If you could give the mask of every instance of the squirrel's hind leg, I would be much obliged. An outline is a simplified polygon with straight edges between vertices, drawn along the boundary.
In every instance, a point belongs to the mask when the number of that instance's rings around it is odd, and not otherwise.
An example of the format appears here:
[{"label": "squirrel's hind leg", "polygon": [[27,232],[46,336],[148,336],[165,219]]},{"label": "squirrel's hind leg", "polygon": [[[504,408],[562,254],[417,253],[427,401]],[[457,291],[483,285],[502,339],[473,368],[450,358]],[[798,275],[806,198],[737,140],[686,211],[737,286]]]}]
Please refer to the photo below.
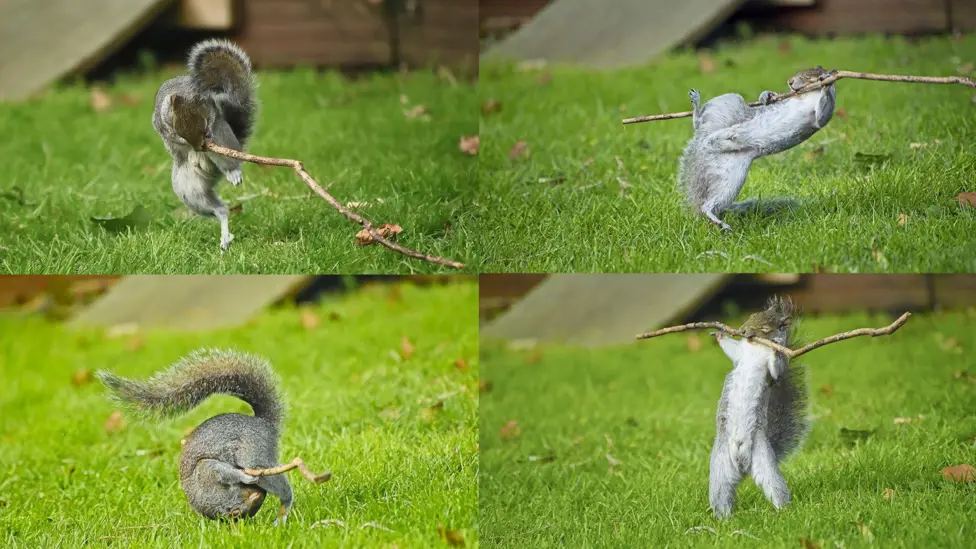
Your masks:
[{"label": "squirrel's hind leg", "polygon": [[752,467],[751,472],[754,480],[763,492],[768,500],[778,509],[785,507],[790,501],[790,492],[783,476],[779,469],[775,454],[765,432],[761,430],[756,433],[753,445]]},{"label": "squirrel's hind leg", "polygon": [[730,516],[735,504],[737,486],[741,480],[742,474],[736,465],[731,459],[727,441],[717,437],[712,450],[709,471],[709,500],[711,509],[717,518],[724,518]]},{"label": "squirrel's hind leg", "polygon": [[258,480],[257,485],[266,491],[271,493],[277,497],[280,501],[281,505],[275,524],[285,524],[293,502],[293,493],[288,479],[283,474],[263,477]]},{"label": "squirrel's hind leg", "polygon": [[707,203],[701,207],[702,214],[710,221],[717,226],[723,231],[728,232],[732,232],[732,227],[720,219],[714,212],[714,205]]},{"label": "squirrel's hind leg", "polygon": [[214,215],[219,220],[221,229],[220,245],[221,251],[226,251],[229,247],[235,236],[229,231],[229,212],[226,205],[222,204],[214,209]]}]

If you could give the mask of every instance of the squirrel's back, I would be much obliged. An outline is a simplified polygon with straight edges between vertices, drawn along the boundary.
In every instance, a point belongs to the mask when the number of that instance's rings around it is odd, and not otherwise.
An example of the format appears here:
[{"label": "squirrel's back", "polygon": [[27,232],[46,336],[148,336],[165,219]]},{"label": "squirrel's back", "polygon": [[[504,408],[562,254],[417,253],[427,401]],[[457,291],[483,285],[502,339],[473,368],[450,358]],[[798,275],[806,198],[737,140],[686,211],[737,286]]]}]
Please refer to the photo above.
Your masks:
[{"label": "squirrel's back", "polygon": [[243,400],[251,406],[255,416],[266,420],[276,427],[280,424],[283,414],[283,404],[277,389],[276,377],[266,361],[258,357],[240,352],[221,350],[199,350],[187,356],[169,368],[158,373],[143,382],[119,377],[106,371],[98,371],[97,376],[113,393],[116,399],[150,413],[166,416],[174,416],[186,413],[211,395],[219,393],[231,395]]},{"label": "squirrel's back", "polygon": [[215,97],[223,110],[224,116],[240,143],[244,144],[252,133],[256,114],[255,85],[250,58],[242,49],[232,42],[221,39],[209,39],[196,44],[191,50],[188,57],[188,66],[190,78],[198,95]]}]

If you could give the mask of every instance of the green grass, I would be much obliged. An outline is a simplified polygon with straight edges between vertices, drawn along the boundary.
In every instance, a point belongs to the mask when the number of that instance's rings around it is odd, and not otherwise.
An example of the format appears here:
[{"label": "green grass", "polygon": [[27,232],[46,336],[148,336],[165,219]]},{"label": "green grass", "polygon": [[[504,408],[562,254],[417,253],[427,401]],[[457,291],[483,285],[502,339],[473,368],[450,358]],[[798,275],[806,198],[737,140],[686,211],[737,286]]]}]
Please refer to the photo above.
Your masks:
[{"label": "green grass", "polygon": [[[95,545],[180,547],[285,546],[437,546],[441,543],[438,526],[458,531],[470,546],[476,546],[478,364],[475,284],[457,283],[445,286],[370,286],[352,296],[328,298],[315,309],[323,323],[313,331],[303,328],[296,307],[279,307],[237,329],[192,334],[152,331],[140,335],[112,338],[99,331],[73,330],[38,318],[10,314],[0,315],[0,447],[0,545],[34,547]],[[236,348],[268,357],[279,375],[289,408],[280,449],[282,460],[301,455],[312,469],[332,470],[332,481],[315,486],[294,474],[295,504],[286,526],[272,527],[277,504],[270,498],[255,518],[237,523],[210,521],[192,513],[178,484],[179,441],[188,430],[210,416],[231,411],[250,413],[248,406],[226,395],[213,398],[184,418],[158,423],[129,417],[124,430],[111,434],[102,426],[115,408],[98,382],[74,386],[71,375],[81,368],[106,368],[126,376],[145,377],[200,346]],[[403,336],[415,345],[415,353],[404,360],[399,356]],[[346,526],[313,527],[317,520],[340,519]],[[454,365],[459,358],[468,362],[466,371]]]},{"label": "green grass", "polygon": [[[853,340],[821,348],[804,357],[811,389],[812,431],[800,451],[785,462],[783,472],[793,493],[792,505],[777,513],[748,478],[740,487],[738,505],[732,518],[724,522],[712,518],[707,499],[708,458],[714,433],[715,406],[729,362],[702,333],[700,350],[693,352],[682,334],[630,345],[592,350],[548,345],[527,351],[508,351],[497,345],[482,345],[482,375],[494,388],[481,396],[480,524],[482,544],[492,547],[593,546],[657,547],[698,545],[796,547],[806,538],[820,547],[860,547],[874,542],[879,547],[969,547],[976,531],[970,516],[976,485],[945,481],[939,472],[946,466],[972,462],[976,445],[976,386],[972,364],[972,335],[976,311],[918,315],[891,337]],[[881,325],[886,319],[861,315],[810,319],[801,327],[808,340],[855,327]],[[511,419],[519,424],[522,435],[504,441],[500,429]],[[842,434],[842,429],[873,432],[862,441]],[[894,424],[895,417],[915,418],[909,424]],[[895,491],[889,502],[882,495],[887,487]],[[622,463],[612,467],[608,455]]]},{"label": "green grass", "polygon": [[[22,104],[0,104],[0,215],[0,271],[14,273],[378,273],[439,272],[447,269],[407,258],[378,246],[358,247],[353,236],[359,229],[310,192],[290,169],[245,166],[245,183],[238,189],[223,181],[219,189],[227,204],[243,203],[243,212],[231,216],[231,230],[237,237],[228,253],[220,254],[217,221],[190,214],[171,190],[169,157],[150,123],[156,89],[173,71],[127,76],[106,90],[113,100],[111,109],[97,113],[90,104],[91,89],[80,85],[60,87]],[[478,132],[475,84],[460,81],[455,86],[429,72],[370,74],[352,81],[335,73],[301,69],[289,72],[263,72],[258,75],[261,108],[256,133],[248,149],[257,154],[301,159],[311,174],[342,202],[369,203],[359,211],[376,223],[397,223],[405,229],[398,240],[406,246],[465,262],[475,258],[469,235],[477,159],[458,152],[459,136]],[[149,226],[120,234],[110,233],[91,221],[91,217],[122,216],[138,206],[146,208]],[[417,104],[428,107],[430,120],[412,119],[403,114]]]},{"label": "green grass", "polygon": [[[838,108],[844,111],[806,143],[782,154],[758,160],[753,166],[741,197],[794,196],[801,207],[768,218],[757,214],[727,217],[735,232],[722,235],[702,217],[688,213],[675,187],[677,160],[692,132],[690,118],[622,126],[625,116],[689,110],[688,88],[699,88],[705,100],[726,92],[742,93],[752,102],[763,89],[785,90],[785,80],[799,69],[819,64],[832,68],[901,74],[954,75],[976,62],[976,34],[958,38],[938,37],[915,40],[875,37],[812,40],[798,37],[762,37],[713,49],[714,73],[702,74],[695,52],[669,53],[648,66],[606,72],[561,66],[526,71],[509,64],[482,65],[480,95],[501,102],[501,112],[482,117],[479,209],[483,212],[476,242],[483,272],[695,271],[700,272],[916,271],[925,272],[976,270],[976,208],[961,207],[954,198],[960,191],[976,191],[976,104],[971,100],[976,90],[959,86],[884,83],[842,79],[838,84]],[[511,159],[509,151],[519,139],[528,143],[529,155]],[[857,153],[888,156],[858,161]],[[899,214],[907,214],[907,224],[899,224]]]}]

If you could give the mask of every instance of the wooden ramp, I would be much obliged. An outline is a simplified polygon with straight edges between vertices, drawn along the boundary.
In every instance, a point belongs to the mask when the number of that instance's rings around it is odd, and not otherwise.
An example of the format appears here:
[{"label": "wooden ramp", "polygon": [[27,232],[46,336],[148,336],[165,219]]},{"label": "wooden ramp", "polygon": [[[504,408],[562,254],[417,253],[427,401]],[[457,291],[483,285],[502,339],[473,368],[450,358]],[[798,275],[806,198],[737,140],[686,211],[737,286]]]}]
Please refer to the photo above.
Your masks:
[{"label": "wooden ramp", "polygon": [[720,274],[631,274],[597,275],[572,274],[551,276],[537,286],[506,312],[485,326],[480,333],[486,338],[517,340],[522,339],[566,343],[587,346],[598,346],[632,342],[637,333],[663,326],[689,313],[721,289],[730,275]]},{"label": "wooden ramp", "polygon": [[590,0],[554,0],[527,24],[490,49],[484,57],[519,60],[542,59],[549,61],[581,64],[599,68],[607,68],[641,64],[676,46],[698,40],[728,18],[745,0],[612,0],[597,2]]},{"label": "wooden ramp", "polygon": [[86,70],[117,49],[173,2],[173,0],[0,0],[0,100],[16,100],[25,98],[66,76]]},{"label": "wooden ramp", "polygon": [[190,331],[207,330],[240,325],[270,305],[296,293],[310,278],[305,276],[239,275],[216,276],[202,275],[178,276],[129,276],[120,281],[103,296],[78,314],[70,323],[77,326],[130,327],[137,329],[152,327]]}]

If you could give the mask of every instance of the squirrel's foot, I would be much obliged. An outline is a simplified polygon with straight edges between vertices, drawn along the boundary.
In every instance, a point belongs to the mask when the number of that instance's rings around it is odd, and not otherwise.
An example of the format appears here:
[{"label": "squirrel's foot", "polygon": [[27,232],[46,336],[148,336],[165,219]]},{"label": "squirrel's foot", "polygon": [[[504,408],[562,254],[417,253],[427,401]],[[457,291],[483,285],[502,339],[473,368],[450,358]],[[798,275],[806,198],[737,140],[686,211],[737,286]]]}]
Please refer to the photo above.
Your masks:
[{"label": "squirrel's foot", "polygon": [[700,92],[696,89],[693,88],[689,90],[688,95],[693,105],[697,105],[700,100]]},{"label": "squirrel's foot", "polygon": [[229,232],[222,236],[220,244],[221,251],[224,252],[228,249],[231,243],[234,239],[234,235]]}]

